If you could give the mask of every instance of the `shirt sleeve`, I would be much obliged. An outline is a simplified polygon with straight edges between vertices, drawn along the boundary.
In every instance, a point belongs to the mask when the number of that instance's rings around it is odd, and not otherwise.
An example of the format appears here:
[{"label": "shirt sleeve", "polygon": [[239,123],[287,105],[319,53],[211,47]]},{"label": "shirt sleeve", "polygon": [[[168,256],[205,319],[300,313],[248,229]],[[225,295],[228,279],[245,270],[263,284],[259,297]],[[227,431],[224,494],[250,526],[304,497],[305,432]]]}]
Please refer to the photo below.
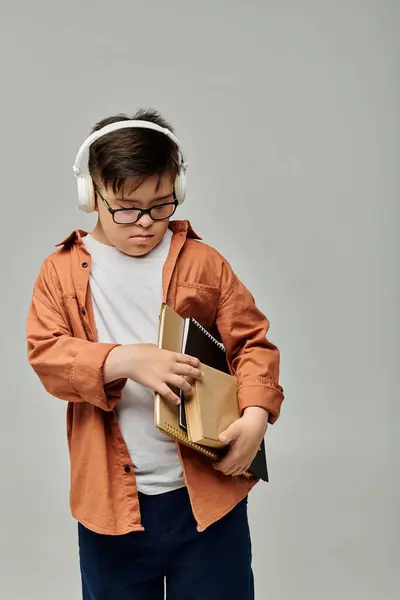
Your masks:
[{"label": "shirt sleeve", "polygon": [[281,405],[284,398],[283,390],[279,383],[280,351],[267,337],[270,324],[266,316],[258,309],[250,292],[233,272],[228,262],[224,260],[221,281],[221,294],[216,317],[216,325],[224,344],[231,367],[238,380],[238,396],[241,412],[248,407],[255,406],[261,407],[269,412],[269,423],[274,423],[279,417]]},{"label": "shirt sleeve", "polygon": [[126,380],[120,380],[103,385],[103,366],[108,355],[118,344],[97,343],[74,337],[68,324],[65,312],[62,307],[61,297],[58,292],[54,272],[50,274],[48,266],[43,267],[35,285],[27,320],[26,331],[28,360],[48,393],[60,399],[72,402],[88,402],[106,411],[112,411],[119,399]]}]

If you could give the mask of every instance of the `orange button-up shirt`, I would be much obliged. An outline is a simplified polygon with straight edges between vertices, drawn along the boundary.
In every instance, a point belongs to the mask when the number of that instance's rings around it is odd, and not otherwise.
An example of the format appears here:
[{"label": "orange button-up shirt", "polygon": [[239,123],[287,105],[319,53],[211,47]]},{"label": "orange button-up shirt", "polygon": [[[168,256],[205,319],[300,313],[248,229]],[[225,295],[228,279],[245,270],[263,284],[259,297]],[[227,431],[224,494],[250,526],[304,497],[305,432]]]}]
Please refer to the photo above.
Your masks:
[{"label": "orange button-up shirt", "polygon": [[[116,535],[143,530],[133,465],[121,432],[115,410],[125,381],[118,381],[103,385],[103,365],[109,353],[117,344],[100,343],[97,339],[89,282],[91,258],[82,241],[85,232],[76,231],[62,243],[57,251],[45,260],[35,284],[27,322],[28,359],[50,395],[68,401],[67,414],[67,434],[71,465],[70,505],[73,516],[86,527],[98,533]],[[226,349],[229,362],[238,380],[239,403],[242,410],[250,406],[260,406],[268,411],[271,424],[278,418],[284,392],[279,384],[279,351],[266,337],[269,321],[256,307],[252,296],[233,272],[228,262],[214,249],[201,242],[187,221],[174,221],[169,224],[173,234],[169,255],[163,269],[163,300],[183,317],[192,316],[208,329],[216,327]],[[249,493],[256,481],[225,476],[212,468],[209,460],[187,447],[177,445],[198,530],[202,531],[226,514]]]}]

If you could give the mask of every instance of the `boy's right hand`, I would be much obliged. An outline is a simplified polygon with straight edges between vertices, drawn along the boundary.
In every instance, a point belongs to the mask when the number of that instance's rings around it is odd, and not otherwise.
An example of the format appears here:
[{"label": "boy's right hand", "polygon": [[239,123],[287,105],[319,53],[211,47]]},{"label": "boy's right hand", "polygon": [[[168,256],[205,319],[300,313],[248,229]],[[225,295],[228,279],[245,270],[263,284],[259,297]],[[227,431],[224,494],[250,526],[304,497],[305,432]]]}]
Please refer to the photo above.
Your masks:
[{"label": "boy's right hand", "polygon": [[200,361],[196,358],[186,355],[163,350],[153,344],[136,344],[134,345],[124,345],[114,348],[109,354],[104,365],[103,372],[104,383],[106,384],[117,379],[127,378],[153,390],[174,405],[181,403],[179,397],[171,390],[169,385],[182,390],[189,395],[192,388],[184,376],[201,381],[202,375],[200,368]]}]

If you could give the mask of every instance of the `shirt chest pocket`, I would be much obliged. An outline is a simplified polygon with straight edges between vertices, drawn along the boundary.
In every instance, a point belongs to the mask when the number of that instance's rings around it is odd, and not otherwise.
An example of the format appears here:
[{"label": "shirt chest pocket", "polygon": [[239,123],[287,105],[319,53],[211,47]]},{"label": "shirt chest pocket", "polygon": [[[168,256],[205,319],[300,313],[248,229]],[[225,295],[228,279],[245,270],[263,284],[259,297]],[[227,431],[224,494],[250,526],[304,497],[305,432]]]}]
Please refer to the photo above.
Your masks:
[{"label": "shirt chest pocket", "polygon": [[192,317],[209,330],[215,322],[217,312],[217,308],[219,300],[219,288],[195,283],[177,283],[175,303],[174,308],[183,318]]}]

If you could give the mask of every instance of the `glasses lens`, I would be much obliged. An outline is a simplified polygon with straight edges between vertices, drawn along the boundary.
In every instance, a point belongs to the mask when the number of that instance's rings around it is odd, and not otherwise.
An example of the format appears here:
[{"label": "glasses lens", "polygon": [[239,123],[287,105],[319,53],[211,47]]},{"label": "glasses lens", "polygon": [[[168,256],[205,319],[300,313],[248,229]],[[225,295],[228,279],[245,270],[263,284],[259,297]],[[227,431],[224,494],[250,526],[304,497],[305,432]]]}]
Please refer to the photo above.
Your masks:
[{"label": "glasses lens", "polygon": [[133,210],[118,210],[118,211],[114,213],[114,219],[116,223],[120,224],[124,224],[133,223],[137,221],[139,217],[140,213],[140,211],[136,209],[131,209]]},{"label": "glasses lens", "polygon": [[153,220],[160,220],[168,218],[172,216],[175,211],[175,207],[176,208],[174,203],[168,203],[162,205],[156,206],[151,209],[151,211],[150,215]]}]

